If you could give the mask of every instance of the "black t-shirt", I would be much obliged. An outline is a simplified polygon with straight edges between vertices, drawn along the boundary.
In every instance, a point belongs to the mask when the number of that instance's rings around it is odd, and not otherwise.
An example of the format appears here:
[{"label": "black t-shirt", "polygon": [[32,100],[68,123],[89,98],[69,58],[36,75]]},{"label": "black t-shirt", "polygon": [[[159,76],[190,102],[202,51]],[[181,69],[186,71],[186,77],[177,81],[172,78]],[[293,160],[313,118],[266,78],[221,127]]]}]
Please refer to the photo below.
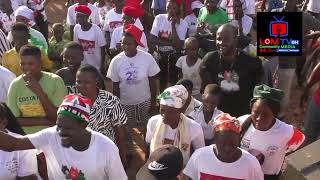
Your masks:
[{"label": "black t-shirt", "polygon": [[202,91],[208,83],[213,83],[219,85],[223,89],[223,94],[221,98],[221,104],[219,107],[221,110],[234,116],[240,116],[244,114],[249,113],[249,103],[252,97],[254,87],[260,83],[263,75],[263,70],[261,61],[257,58],[248,55],[241,51],[238,51],[236,59],[233,63],[229,63],[221,60],[217,51],[213,51],[206,54],[200,67],[201,76],[202,80]]},{"label": "black t-shirt", "polygon": [[75,74],[72,73],[69,69],[65,67],[65,68],[60,69],[55,73],[62,78],[68,91],[68,94],[77,93],[78,93],[78,91],[76,87],[76,78]]}]

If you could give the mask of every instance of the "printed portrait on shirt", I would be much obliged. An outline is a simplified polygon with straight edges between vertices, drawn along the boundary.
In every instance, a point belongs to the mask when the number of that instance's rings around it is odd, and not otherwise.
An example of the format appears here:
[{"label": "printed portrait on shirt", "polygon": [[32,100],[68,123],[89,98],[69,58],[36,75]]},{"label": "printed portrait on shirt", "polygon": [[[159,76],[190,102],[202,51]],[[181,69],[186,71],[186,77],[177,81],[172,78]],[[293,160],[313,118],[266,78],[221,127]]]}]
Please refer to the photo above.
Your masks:
[{"label": "printed portrait on shirt", "polygon": [[84,173],[82,171],[77,169],[78,168],[71,167],[70,169],[66,166],[62,166],[62,169],[61,169],[66,178],[66,179],[70,180],[68,179],[73,180],[84,180],[86,179]]},{"label": "printed portrait on shirt", "polygon": [[82,39],[78,39],[80,44],[81,44],[85,52],[87,52],[89,54],[94,54],[94,50],[96,46],[96,45],[95,41],[91,41]]},{"label": "printed portrait on shirt", "polygon": [[221,81],[220,80],[220,85],[223,91],[228,92],[235,92],[240,90],[239,83],[239,75],[233,70],[225,70],[224,72],[219,74],[218,76]]},{"label": "printed portrait on shirt", "polygon": [[110,24],[109,25],[110,29],[114,29],[122,26],[123,25],[122,21],[113,21],[108,23]]}]

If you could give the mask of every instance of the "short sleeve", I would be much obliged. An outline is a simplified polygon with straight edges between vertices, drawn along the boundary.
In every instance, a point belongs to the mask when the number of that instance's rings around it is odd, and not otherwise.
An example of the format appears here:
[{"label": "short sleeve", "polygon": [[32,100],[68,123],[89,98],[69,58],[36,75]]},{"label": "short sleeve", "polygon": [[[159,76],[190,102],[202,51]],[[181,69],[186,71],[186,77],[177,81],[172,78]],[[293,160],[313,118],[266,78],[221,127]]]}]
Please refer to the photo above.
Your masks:
[{"label": "short sleeve", "polygon": [[287,144],[287,153],[290,152],[297,150],[301,145],[304,141],[305,139],[305,135],[300,131],[296,128],[295,127],[291,127],[293,128],[293,132],[291,137]]},{"label": "short sleeve", "polygon": [[251,167],[249,172],[250,174],[250,176],[248,180],[264,180],[264,175],[258,160],[254,157],[252,158],[251,159]]},{"label": "short sleeve", "polygon": [[201,126],[199,126],[201,125],[195,122],[192,123],[194,123],[194,127],[192,131],[191,129],[192,135],[190,136],[193,136],[191,140],[192,144],[194,150],[201,148],[205,146],[204,137],[203,131]]},{"label": "short sleeve", "polygon": [[112,59],[108,69],[107,76],[109,78],[114,82],[120,82],[120,79],[118,69],[116,60],[117,62],[119,59],[118,60],[116,55],[116,57]]},{"label": "short sleeve", "polygon": [[94,6],[94,10],[95,8],[94,13],[94,18],[93,16],[94,20],[93,19],[94,23],[94,24],[99,25],[101,24],[102,20],[101,15],[100,17],[99,9]]},{"label": "short sleeve", "polygon": [[101,29],[98,27],[96,27],[97,38],[98,46],[102,47],[106,45],[106,40]]},{"label": "short sleeve", "polygon": [[15,82],[12,82],[10,86],[8,91],[7,104],[10,109],[14,115],[15,117],[19,117],[21,116],[21,112],[18,106],[17,101],[18,98],[16,97],[18,96],[17,93],[18,88],[17,85],[17,81],[13,81]]},{"label": "short sleeve", "polygon": [[46,71],[50,71],[52,68],[52,63],[53,65],[52,61],[50,61],[47,55],[42,51],[41,52],[41,63],[42,69]]},{"label": "short sleeve", "polygon": [[177,30],[177,34],[178,34],[180,40],[185,40],[188,28],[188,26],[187,21],[186,23],[183,19],[182,21],[181,19],[180,24],[176,30]]},{"label": "short sleeve", "polygon": [[115,104],[112,110],[112,120],[114,128],[116,126],[121,126],[125,125],[127,121],[127,117],[125,111],[122,106],[119,99],[120,98],[114,97],[115,99],[113,100]]},{"label": "short sleeve", "polygon": [[144,32],[143,33],[141,39],[142,44],[145,46],[143,49],[145,52],[148,52],[148,45],[146,36]]},{"label": "short sleeve", "polygon": [[51,132],[58,126],[54,126],[54,127],[44,129],[36,133],[32,134],[30,134],[26,135],[26,136],[37,150],[41,150],[45,149],[45,147],[49,145],[51,140],[51,135],[55,135]]},{"label": "short sleeve", "polygon": [[182,69],[182,65],[183,57],[181,57],[177,60],[176,65],[176,67],[180,68],[181,69]]},{"label": "short sleeve", "polygon": [[57,77],[54,79],[55,85],[54,87],[55,89],[53,96],[50,97],[51,101],[55,107],[59,107],[62,102],[65,95],[67,95],[67,91],[64,83],[62,79],[63,78]]},{"label": "short sleeve", "polygon": [[159,66],[153,57],[150,55],[150,65],[148,69],[148,76],[151,77],[155,76],[156,75],[160,72],[160,70]]},{"label": "short sleeve", "polygon": [[79,42],[78,35],[78,27],[81,27],[77,25],[74,27],[73,41],[78,42]]},{"label": "short sleeve", "polygon": [[140,20],[141,19],[137,19],[134,24],[137,28],[138,27],[142,32],[144,29],[144,28]]},{"label": "short sleeve", "polygon": [[119,154],[119,151],[115,144],[113,144],[111,148],[110,146],[110,152],[108,152],[108,154],[105,167],[105,174],[107,178],[107,179],[114,180],[112,179],[122,180],[126,180],[128,179],[123,167]]},{"label": "short sleeve", "polygon": [[220,6],[222,9],[226,9],[227,5],[227,0],[222,0],[220,4]]},{"label": "short sleeve", "polygon": [[198,156],[198,152],[196,151],[197,152],[193,153],[188,162],[186,166],[183,171],[183,175],[184,174],[194,180],[199,179],[198,174],[198,162],[197,164]]},{"label": "short sleeve", "polygon": [[[105,20],[103,26],[103,30],[106,31],[110,31],[109,20],[109,14],[111,13],[107,13],[105,16]],[[110,12],[112,9],[109,11]]]},{"label": "short sleeve", "polygon": [[151,142],[152,136],[153,138],[154,129],[155,119],[152,119],[155,117],[151,117],[148,121],[147,126],[147,130],[145,140],[147,144],[150,144]]},{"label": "short sleeve", "polygon": [[68,8],[67,17],[66,23],[70,26],[74,26],[76,24],[75,19],[76,19],[75,16],[74,6],[72,6]]},{"label": "short sleeve", "polygon": [[17,151],[18,155],[18,159],[19,165],[17,171],[17,175],[18,177],[22,177],[31,175],[36,174],[38,173],[38,169],[37,160],[36,156],[37,150],[33,149],[31,150]]},{"label": "short sleeve", "polygon": [[157,15],[159,16],[156,16],[153,23],[152,28],[150,32],[151,34],[157,37],[158,37],[159,33],[160,21],[160,17],[162,16]]},{"label": "short sleeve", "polygon": [[116,47],[117,42],[118,44],[117,39],[118,39],[117,36],[119,36],[119,32],[118,34],[119,29],[117,27],[113,32],[111,36],[110,45],[110,49],[115,49]]}]

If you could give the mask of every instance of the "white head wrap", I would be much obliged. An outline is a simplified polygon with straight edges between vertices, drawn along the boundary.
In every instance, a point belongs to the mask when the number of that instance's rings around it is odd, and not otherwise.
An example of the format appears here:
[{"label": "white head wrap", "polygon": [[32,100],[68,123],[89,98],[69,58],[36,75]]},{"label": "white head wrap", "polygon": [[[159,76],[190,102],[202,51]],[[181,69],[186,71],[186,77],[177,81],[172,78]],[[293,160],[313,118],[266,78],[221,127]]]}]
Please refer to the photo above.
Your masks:
[{"label": "white head wrap", "polygon": [[14,13],[15,17],[20,16],[22,16],[32,21],[34,21],[34,19],[33,10],[32,10],[25,6],[21,6],[17,9],[16,9]]},{"label": "white head wrap", "polygon": [[165,89],[163,93],[159,95],[160,103],[162,105],[164,105],[176,108],[182,108],[184,105],[188,97],[188,92],[186,88],[182,85],[176,85]]},{"label": "white head wrap", "polygon": [[201,1],[196,0],[198,1],[196,1],[192,2],[191,7],[192,10],[196,9],[200,9],[205,6],[204,5]]}]

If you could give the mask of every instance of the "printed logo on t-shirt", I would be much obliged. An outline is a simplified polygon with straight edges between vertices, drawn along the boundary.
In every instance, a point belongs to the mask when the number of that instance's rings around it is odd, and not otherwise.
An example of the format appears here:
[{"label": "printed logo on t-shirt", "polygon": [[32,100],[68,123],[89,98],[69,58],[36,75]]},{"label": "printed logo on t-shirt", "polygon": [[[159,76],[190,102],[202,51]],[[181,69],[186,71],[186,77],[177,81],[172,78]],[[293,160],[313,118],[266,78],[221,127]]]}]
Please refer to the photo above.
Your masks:
[{"label": "printed logo on t-shirt", "polygon": [[245,138],[243,138],[241,142],[241,146],[243,149],[248,150],[250,147],[250,140]]},{"label": "printed logo on t-shirt", "polygon": [[127,67],[125,75],[126,77],[126,83],[129,85],[135,85],[140,83],[140,81],[138,79],[138,67],[136,67],[132,65],[132,67],[131,65],[128,69]]},{"label": "printed logo on t-shirt", "polygon": [[170,34],[169,31],[160,31],[159,33],[160,35],[159,36],[160,38],[169,39]]},{"label": "printed logo on t-shirt", "polygon": [[1,164],[3,165],[1,166],[5,166],[7,170],[10,174],[16,174],[17,172],[18,167],[18,163],[17,158],[14,157],[14,158],[9,161],[1,162],[0,163]]},{"label": "printed logo on t-shirt", "polygon": [[267,155],[269,156],[273,156],[278,150],[280,148],[274,145],[270,145],[267,149]]},{"label": "printed logo on t-shirt", "polygon": [[220,176],[208,174],[200,172],[200,180],[245,180],[243,179],[233,178]]},{"label": "printed logo on t-shirt", "polygon": [[68,86],[69,85],[66,86],[68,93],[69,94],[78,94],[79,93],[77,87],[76,89],[76,85]]},{"label": "printed logo on t-shirt", "polygon": [[92,50],[94,50],[96,46],[95,43],[96,45],[95,41],[91,41],[82,39],[78,39],[80,44],[81,44],[84,50],[85,51],[89,54],[94,54],[94,51]]},{"label": "printed logo on t-shirt", "polygon": [[122,21],[111,21],[113,22],[109,22],[109,25],[110,29],[114,29],[118,27],[121,27],[123,25]]},{"label": "printed logo on t-shirt", "polygon": [[86,179],[84,173],[80,170],[76,169],[78,168],[71,167],[70,169],[66,166],[62,166],[62,169],[61,169],[66,178],[66,179],[71,180],[84,180]]},{"label": "printed logo on t-shirt", "polygon": [[233,92],[238,91],[240,90],[239,83],[239,75],[233,70],[231,71],[225,70],[223,74],[224,75],[220,74],[219,73],[218,77],[223,77],[223,79],[220,83],[221,88],[226,92]]}]

